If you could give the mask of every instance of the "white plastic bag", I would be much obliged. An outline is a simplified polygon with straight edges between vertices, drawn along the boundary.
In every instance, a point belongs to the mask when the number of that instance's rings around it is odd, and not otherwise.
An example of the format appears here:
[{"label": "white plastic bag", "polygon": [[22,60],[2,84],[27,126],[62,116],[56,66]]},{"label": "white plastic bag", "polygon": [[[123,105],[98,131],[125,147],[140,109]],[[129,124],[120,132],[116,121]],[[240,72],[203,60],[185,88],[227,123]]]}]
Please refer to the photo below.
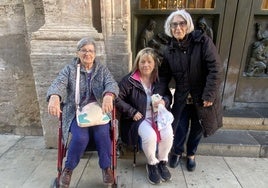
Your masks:
[{"label": "white plastic bag", "polygon": [[159,104],[158,107],[157,121],[158,129],[159,130],[166,128],[167,126],[171,126],[172,122],[173,122],[174,118],[171,112],[168,111],[163,104]]},{"label": "white plastic bag", "polygon": [[155,107],[154,104],[155,103],[159,102],[162,98],[163,97],[158,94],[153,94],[151,97],[153,109],[153,112],[157,112],[158,111],[158,107]]}]

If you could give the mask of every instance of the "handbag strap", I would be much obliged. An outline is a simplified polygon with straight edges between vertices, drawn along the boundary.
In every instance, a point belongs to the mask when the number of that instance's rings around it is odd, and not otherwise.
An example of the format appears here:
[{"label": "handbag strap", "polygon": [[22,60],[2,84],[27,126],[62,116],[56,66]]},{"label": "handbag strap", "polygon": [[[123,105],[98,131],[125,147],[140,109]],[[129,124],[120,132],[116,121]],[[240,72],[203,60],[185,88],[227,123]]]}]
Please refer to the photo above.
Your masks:
[{"label": "handbag strap", "polygon": [[76,109],[79,109],[80,97],[80,91],[79,93],[80,89],[79,85],[80,79],[80,63],[77,63],[77,71],[76,82],[76,86],[75,97]]},{"label": "handbag strap", "polygon": [[154,130],[156,134],[157,138],[157,143],[159,143],[161,139],[160,131],[158,129],[157,122],[155,120],[155,115],[153,111],[154,110],[151,110],[152,118],[152,127]]}]

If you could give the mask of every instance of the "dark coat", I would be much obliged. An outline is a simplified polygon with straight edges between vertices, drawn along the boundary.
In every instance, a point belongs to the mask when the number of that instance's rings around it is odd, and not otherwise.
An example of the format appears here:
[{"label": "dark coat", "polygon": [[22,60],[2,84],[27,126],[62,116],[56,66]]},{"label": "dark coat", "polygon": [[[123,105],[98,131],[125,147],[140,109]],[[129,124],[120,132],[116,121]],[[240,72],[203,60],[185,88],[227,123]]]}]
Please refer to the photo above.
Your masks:
[{"label": "dark coat", "polygon": [[[117,109],[120,114],[120,132],[121,138],[123,142],[129,145],[135,145],[138,141],[138,128],[141,123],[144,119],[146,112],[147,98],[146,93],[141,83],[133,78],[130,73],[124,77],[119,84],[119,94],[117,99],[116,97],[115,104]],[[165,92],[163,92],[163,98],[165,101],[167,109],[170,105],[170,101],[171,97],[169,96],[165,96]],[[143,113],[143,118],[138,121],[134,121],[133,118],[137,112]],[[154,82],[152,85],[152,93],[155,94],[156,89],[156,85]]]},{"label": "dark coat", "polygon": [[[173,127],[175,131],[177,125],[178,125],[182,110],[185,106],[187,97],[190,92],[194,103],[197,108],[204,135],[205,137],[214,133],[218,128],[222,126],[222,112],[221,99],[219,90],[222,79],[222,64],[216,48],[211,39],[205,34],[198,30],[191,33],[186,36],[186,40],[179,42],[173,37],[171,41],[164,53],[164,57],[159,71],[160,81],[159,89],[162,91],[168,87],[172,78],[173,78],[175,86],[170,86],[175,88],[174,101],[172,108],[172,112],[174,116]],[[202,105],[204,100],[213,102],[213,106],[205,108]]]}]

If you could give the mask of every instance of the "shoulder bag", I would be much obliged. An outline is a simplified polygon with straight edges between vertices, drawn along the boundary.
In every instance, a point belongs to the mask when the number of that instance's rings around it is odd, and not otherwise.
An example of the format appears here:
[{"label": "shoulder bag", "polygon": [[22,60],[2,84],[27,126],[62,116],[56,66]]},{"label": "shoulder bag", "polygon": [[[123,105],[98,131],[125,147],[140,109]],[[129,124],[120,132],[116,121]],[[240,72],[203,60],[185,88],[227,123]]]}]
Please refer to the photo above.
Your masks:
[{"label": "shoulder bag", "polygon": [[77,66],[76,88],[75,98],[76,106],[76,118],[78,126],[83,127],[88,127],[106,124],[111,120],[109,116],[108,115],[103,113],[102,110],[101,106],[96,102],[93,102],[89,103],[82,108],[79,106],[80,100],[80,89],[79,85],[80,79],[80,63],[78,63]]}]

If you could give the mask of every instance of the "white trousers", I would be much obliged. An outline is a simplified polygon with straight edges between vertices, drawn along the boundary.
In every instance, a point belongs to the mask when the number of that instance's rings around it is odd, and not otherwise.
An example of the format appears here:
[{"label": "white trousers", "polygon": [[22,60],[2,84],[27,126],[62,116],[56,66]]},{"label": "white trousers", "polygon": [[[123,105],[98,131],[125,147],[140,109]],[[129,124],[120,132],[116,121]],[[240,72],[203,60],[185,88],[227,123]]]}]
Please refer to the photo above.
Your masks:
[{"label": "white trousers", "polygon": [[[168,155],[173,143],[173,133],[172,126],[170,125],[160,131],[161,140],[159,142],[157,146],[157,137],[156,133],[152,127],[151,123],[152,122],[147,120],[149,119],[143,121],[140,125],[138,129],[138,133],[141,138],[142,144],[142,149],[147,159],[149,165],[154,165],[162,161],[168,161]],[[158,151],[156,157],[156,150]]]}]

